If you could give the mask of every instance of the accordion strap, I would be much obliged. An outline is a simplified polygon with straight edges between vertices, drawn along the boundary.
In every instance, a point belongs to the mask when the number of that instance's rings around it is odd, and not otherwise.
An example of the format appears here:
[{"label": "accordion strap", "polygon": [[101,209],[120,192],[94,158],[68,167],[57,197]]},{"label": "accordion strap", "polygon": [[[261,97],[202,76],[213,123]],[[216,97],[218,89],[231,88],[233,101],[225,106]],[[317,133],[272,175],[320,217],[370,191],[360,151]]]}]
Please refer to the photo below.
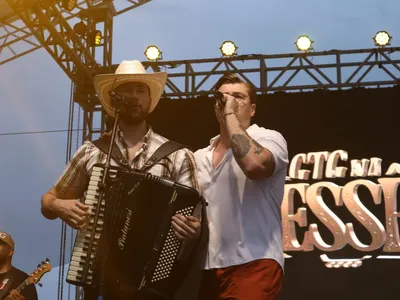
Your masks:
[{"label": "accordion strap", "polygon": [[162,159],[167,157],[169,155],[180,149],[184,148],[188,148],[188,147],[179,143],[169,140],[168,141],[161,145],[146,162],[140,170],[145,171],[149,169]]},{"label": "accordion strap", "polygon": [[[131,167],[130,167],[128,162],[125,157],[121,152],[119,148],[115,142],[112,148],[111,158],[115,160],[118,163],[124,168],[131,171]],[[111,136],[107,135],[102,135],[99,139],[92,141],[93,144],[103,152],[108,155],[109,144],[110,145]]]},{"label": "accordion strap", "polygon": [[[146,162],[140,170],[144,172],[152,167],[162,159],[165,158],[176,151],[183,148],[189,148],[182,144],[169,140],[160,146]],[[117,162],[124,168],[130,170],[132,169],[129,164],[125,157],[121,152],[115,141],[113,147],[111,157]],[[107,154],[111,138],[107,135],[103,135],[98,139],[91,142],[102,151]]]}]

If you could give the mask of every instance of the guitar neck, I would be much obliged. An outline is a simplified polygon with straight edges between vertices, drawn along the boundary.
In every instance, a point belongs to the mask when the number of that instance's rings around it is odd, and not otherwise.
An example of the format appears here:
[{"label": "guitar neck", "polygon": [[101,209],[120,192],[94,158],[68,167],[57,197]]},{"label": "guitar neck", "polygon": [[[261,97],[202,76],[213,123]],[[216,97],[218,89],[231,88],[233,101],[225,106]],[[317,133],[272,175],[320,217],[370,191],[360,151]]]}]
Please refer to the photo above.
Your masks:
[{"label": "guitar neck", "polygon": [[[28,280],[23,280],[25,281],[21,283],[15,290],[19,293],[29,285],[28,282]],[[10,296],[8,296],[3,300],[10,300]]]}]

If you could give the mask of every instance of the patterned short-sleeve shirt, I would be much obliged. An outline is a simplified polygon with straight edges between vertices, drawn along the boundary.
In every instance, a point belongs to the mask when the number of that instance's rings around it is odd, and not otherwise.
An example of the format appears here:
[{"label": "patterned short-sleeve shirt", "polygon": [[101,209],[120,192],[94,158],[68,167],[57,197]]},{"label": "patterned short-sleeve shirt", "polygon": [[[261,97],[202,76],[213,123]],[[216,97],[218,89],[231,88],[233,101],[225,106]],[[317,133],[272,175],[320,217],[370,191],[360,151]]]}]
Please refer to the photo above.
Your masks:
[{"label": "patterned short-sleeve shirt", "polygon": [[[71,189],[76,197],[82,197],[86,190],[89,182],[91,170],[96,163],[106,163],[106,154],[100,150],[91,142],[87,141],[77,150],[73,157],[67,165],[62,174],[55,184],[55,188],[57,192],[61,196],[68,192],[69,196]],[[192,152],[185,148],[174,152],[153,166],[149,171],[153,175],[170,179],[181,184],[200,190],[196,173],[196,166],[194,157]],[[135,153],[134,157],[129,163],[132,168],[140,169],[145,163],[160,146],[168,140],[156,133],[150,128],[142,140],[143,146]],[[124,156],[128,161],[127,148],[122,131],[118,130],[115,139],[116,144]],[[115,160],[111,159],[111,165],[118,166],[118,164]]]}]

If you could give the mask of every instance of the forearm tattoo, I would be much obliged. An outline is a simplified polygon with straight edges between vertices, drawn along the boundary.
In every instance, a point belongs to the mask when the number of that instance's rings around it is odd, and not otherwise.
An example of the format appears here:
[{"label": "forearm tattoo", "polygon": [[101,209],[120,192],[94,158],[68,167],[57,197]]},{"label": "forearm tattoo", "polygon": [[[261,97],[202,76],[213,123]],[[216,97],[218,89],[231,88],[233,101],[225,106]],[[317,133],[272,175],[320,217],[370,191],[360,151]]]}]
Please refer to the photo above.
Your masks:
[{"label": "forearm tattoo", "polygon": [[246,135],[242,134],[233,134],[231,140],[232,138],[232,151],[236,154],[238,158],[242,158],[246,156],[250,149],[250,143],[249,139]]},{"label": "forearm tattoo", "polygon": [[259,154],[263,152],[263,148],[259,143],[254,140],[252,140],[255,147],[254,149],[254,153],[258,155]]}]

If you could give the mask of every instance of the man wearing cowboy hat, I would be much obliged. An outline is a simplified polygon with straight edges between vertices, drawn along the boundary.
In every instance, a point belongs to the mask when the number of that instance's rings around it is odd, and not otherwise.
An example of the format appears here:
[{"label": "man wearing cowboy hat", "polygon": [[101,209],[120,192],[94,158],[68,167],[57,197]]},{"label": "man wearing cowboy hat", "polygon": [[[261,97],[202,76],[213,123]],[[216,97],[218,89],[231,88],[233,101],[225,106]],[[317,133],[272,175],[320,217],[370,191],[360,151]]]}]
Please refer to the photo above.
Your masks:
[{"label": "man wearing cowboy hat", "polygon": [[[145,68],[138,60],[124,61],[118,66],[115,74],[104,74],[95,76],[94,81],[95,90],[107,115],[112,118],[116,115],[113,100],[109,94],[111,88],[124,97],[124,106],[121,110],[120,117],[115,139],[115,143],[131,167],[139,170],[152,155],[167,139],[154,132],[147,122],[147,117],[155,108],[162,94],[167,78],[167,72],[146,73]],[[77,151],[54,186],[42,196],[42,214],[49,219],[59,218],[75,229],[79,229],[86,224],[89,215],[88,206],[81,203],[78,199],[82,198],[87,188],[92,167],[98,163],[106,163],[106,154],[102,152],[91,141],[86,141]],[[178,183],[200,190],[198,184],[193,153],[187,149],[181,149],[169,155],[167,159],[163,159],[148,171],[154,175],[162,177],[167,177]],[[176,215],[171,220],[176,236],[182,240],[194,240],[200,238],[201,228],[201,222],[196,218],[189,216]],[[111,158],[111,165],[119,165],[116,161]]]},{"label": "man wearing cowboy hat", "polygon": [[[123,61],[118,67],[115,74],[104,74],[95,76],[94,81],[95,89],[105,111],[110,117],[114,117],[115,108],[108,92],[112,88],[125,97],[129,101],[120,115],[120,122],[115,142],[129,163],[132,168],[140,169],[146,161],[167,139],[155,133],[146,121],[148,116],[155,108],[162,94],[167,78],[167,72],[147,73],[140,61],[135,60],[131,61]],[[106,155],[99,150],[92,142],[86,141],[77,151],[54,186],[42,196],[42,214],[49,219],[60,218],[73,228],[78,229],[86,222],[89,214],[88,207],[77,200],[83,196],[88,184],[91,169],[95,163],[105,163]],[[156,165],[149,171],[154,175],[170,178],[176,182],[199,190],[195,169],[195,163],[193,153],[187,149],[182,149],[171,154],[165,162]],[[173,217],[172,223],[178,237],[184,240],[197,239],[200,234],[200,223],[196,218],[177,216]],[[118,164],[112,160],[113,166]]]},{"label": "man wearing cowboy hat", "polygon": [[34,285],[29,285],[19,293],[15,290],[22,282],[28,278],[28,275],[24,272],[12,266],[12,258],[14,253],[14,249],[15,243],[11,236],[7,232],[0,231],[0,300],[6,299],[7,295],[9,300],[37,300],[37,294],[36,289]]}]

